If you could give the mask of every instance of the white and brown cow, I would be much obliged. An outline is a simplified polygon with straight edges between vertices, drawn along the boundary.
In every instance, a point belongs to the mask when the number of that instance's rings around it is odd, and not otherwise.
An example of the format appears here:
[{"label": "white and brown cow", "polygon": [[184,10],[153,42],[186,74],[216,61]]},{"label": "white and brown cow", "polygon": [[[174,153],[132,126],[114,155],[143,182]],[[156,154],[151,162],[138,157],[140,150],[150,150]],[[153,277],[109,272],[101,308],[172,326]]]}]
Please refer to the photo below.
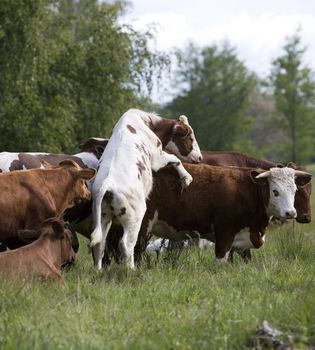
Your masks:
[{"label": "white and brown cow", "polygon": [[[310,174],[287,167],[281,168],[272,168],[268,171],[245,168],[222,167],[203,164],[185,164],[185,168],[194,178],[193,183],[181,195],[174,184],[178,176],[172,168],[161,169],[154,177],[154,187],[147,202],[147,211],[143,220],[135,250],[137,261],[145,249],[150,231],[157,236],[174,240],[191,238],[194,231],[201,237],[215,242],[215,253],[217,258],[225,261],[231,248],[243,251],[250,248],[259,248],[264,242],[264,234],[271,215],[281,219],[292,219],[296,217],[296,211],[294,207],[294,197],[296,190],[296,181],[307,183],[312,179]],[[117,241],[115,232],[110,232],[108,236],[109,253],[117,257]]]},{"label": "white and brown cow", "polygon": [[[192,182],[192,178],[182,165],[180,159],[196,163],[202,160],[201,153],[193,132],[185,116],[181,116],[176,120],[169,120],[153,114],[131,108],[120,118],[115,127],[112,135],[100,160],[99,169],[92,186],[93,208],[93,219],[95,228],[91,235],[91,245],[93,249],[95,260],[95,264],[99,270],[102,265],[102,259],[104,252],[107,234],[114,218],[123,226],[124,233],[120,242],[120,248],[124,260],[130,268],[134,268],[134,249],[143,217],[146,211],[146,200],[152,188],[153,182],[152,172],[171,164],[180,178],[183,189]],[[165,150],[174,154],[165,153]]]},{"label": "white and brown cow", "polygon": [[81,152],[73,155],[38,152],[0,152],[0,172],[9,172],[19,170],[24,170],[44,167],[43,163],[48,163],[52,165],[58,165],[62,160],[70,159],[77,163],[82,168],[96,168],[99,160],[108,141],[107,139],[91,138],[80,145]]}]

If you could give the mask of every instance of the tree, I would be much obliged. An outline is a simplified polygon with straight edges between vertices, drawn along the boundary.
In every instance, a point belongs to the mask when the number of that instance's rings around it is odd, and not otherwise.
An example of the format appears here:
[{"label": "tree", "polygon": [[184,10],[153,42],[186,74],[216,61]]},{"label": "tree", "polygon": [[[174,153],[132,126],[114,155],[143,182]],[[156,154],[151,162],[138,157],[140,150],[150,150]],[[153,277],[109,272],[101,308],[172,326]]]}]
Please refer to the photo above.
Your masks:
[{"label": "tree", "polygon": [[106,137],[110,136],[113,125],[123,112],[131,107],[140,107],[150,89],[152,75],[167,62],[164,56],[149,49],[148,43],[152,36],[150,32],[139,33],[120,23],[119,18],[126,8],[126,3],[121,1],[107,3],[94,0],[4,0],[0,2],[0,131],[2,136],[0,140],[0,150],[17,151],[32,151],[72,152],[79,143],[92,136]]},{"label": "tree", "polygon": [[234,49],[227,42],[220,48],[217,46],[206,47],[202,49],[198,48],[191,44],[180,55],[182,62],[180,69],[176,73],[176,84],[181,90],[178,96],[166,106],[166,111],[178,114],[187,114],[195,130],[199,142],[202,148],[212,150],[218,150],[231,149],[235,148],[241,134],[248,125],[245,113],[245,109],[249,94],[253,86],[253,78],[244,65],[237,57]]},{"label": "tree", "polygon": [[314,147],[314,127],[315,107],[314,103],[315,91],[315,84],[312,70],[303,64],[303,57],[307,48],[301,45],[301,38],[298,32],[287,39],[283,49],[285,53],[272,62],[272,71],[270,77],[271,86],[272,86],[276,102],[276,106],[279,113],[278,117],[287,133],[290,141],[288,148],[288,160],[302,163],[308,161],[312,154]]}]

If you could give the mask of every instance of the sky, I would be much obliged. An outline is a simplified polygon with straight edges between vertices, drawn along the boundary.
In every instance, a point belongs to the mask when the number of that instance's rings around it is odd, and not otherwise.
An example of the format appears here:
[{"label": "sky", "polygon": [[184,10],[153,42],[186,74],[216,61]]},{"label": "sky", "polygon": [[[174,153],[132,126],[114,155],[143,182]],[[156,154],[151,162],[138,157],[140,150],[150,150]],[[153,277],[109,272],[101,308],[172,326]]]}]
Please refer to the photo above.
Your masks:
[{"label": "sky", "polygon": [[[236,48],[238,56],[249,69],[264,77],[270,72],[271,62],[281,54],[281,49],[285,43],[286,37],[295,33],[300,26],[303,43],[308,47],[305,56],[305,63],[315,71],[315,0],[214,0],[195,0],[191,1],[177,0],[131,0],[131,5],[124,19],[127,23],[131,23],[135,29],[142,30],[152,23],[156,23],[156,48],[160,50],[168,50],[174,47],[183,48],[190,41],[202,46],[222,43],[226,39]],[[167,99],[165,92],[154,92],[154,99]]]}]

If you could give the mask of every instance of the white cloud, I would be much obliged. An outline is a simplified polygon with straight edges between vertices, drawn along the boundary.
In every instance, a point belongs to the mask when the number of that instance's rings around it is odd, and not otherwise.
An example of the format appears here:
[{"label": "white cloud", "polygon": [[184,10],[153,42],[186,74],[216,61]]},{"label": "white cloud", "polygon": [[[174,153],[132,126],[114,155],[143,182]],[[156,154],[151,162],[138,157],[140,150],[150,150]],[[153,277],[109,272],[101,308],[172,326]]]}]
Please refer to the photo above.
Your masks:
[{"label": "white cloud", "polygon": [[295,33],[295,32],[300,25],[303,43],[308,46],[305,60],[315,71],[315,13],[304,14],[269,12],[254,14],[243,12],[235,13],[225,17],[220,21],[216,20],[202,21],[196,25],[196,21],[192,21],[188,14],[172,11],[165,12],[145,13],[131,21],[131,17],[127,17],[125,21],[131,22],[137,30],[145,29],[150,24],[154,23],[158,24],[156,38],[156,45],[159,50],[168,50],[174,47],[183,48],[189,40],[203,46],[221,42],[227,39],[232,45],[236,47],[239,58],[244,61],[247,67],[260,75],[265,76],[269,73],[272,60],[281,54],[281,50],[285,42],[285,38]]}]

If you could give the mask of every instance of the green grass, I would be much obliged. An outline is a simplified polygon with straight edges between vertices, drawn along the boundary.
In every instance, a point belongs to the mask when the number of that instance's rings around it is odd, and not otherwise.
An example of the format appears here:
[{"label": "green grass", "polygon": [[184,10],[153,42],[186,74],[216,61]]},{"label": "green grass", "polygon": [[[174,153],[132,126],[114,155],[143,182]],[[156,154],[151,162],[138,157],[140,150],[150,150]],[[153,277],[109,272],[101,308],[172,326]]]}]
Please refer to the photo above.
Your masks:
[{"label": "green grass", "polygon": [[253,261],[247,265],[236,256],[233,265],[215,262],[213,250],[201,251],[195,248],[185,250],[179,255],[171,255],[156,262],[154,255],[136,271],[130,271],[121,266],[115,265],[101,272],[95,271],[84,241],[82,239],[77,265],[63,272],[64,282],[60,285],[48,281],[18,282],[0,280],[0,349],[173,349],[253,349],[252,337],[264,320],[283,332],[283,340],[289,334],[293,335],[295,348],[308,349],[315,344],[315,220],[310,225],[291,223],[267,231],[265,247],[253,252]]},{"label": "green grass", "polygon": [[161,259],[155,264],[145,264],[137,271],[130,271],[116,264],[106,271],[96,272],[92,266],[92,261],[83,242],[80,249],[79,260],[76,266],[64,272],[64,283],[60,285],[49,282],[16,282],[2,281],[0,291],[0,349],[246,349],[253,334],[265,319],[285,334],[293,334],[295,345],[302,349],[315,344],[315,299],[314,295],[315,281],[315,241],[299,230],[305,226],[289,224],[268,233],[266,247],[253,252],[253,261],[247,265],[237,258],[232,266],[215,263],[213,251],[199,251],[193,248],[185,251],[176,259]]}]

